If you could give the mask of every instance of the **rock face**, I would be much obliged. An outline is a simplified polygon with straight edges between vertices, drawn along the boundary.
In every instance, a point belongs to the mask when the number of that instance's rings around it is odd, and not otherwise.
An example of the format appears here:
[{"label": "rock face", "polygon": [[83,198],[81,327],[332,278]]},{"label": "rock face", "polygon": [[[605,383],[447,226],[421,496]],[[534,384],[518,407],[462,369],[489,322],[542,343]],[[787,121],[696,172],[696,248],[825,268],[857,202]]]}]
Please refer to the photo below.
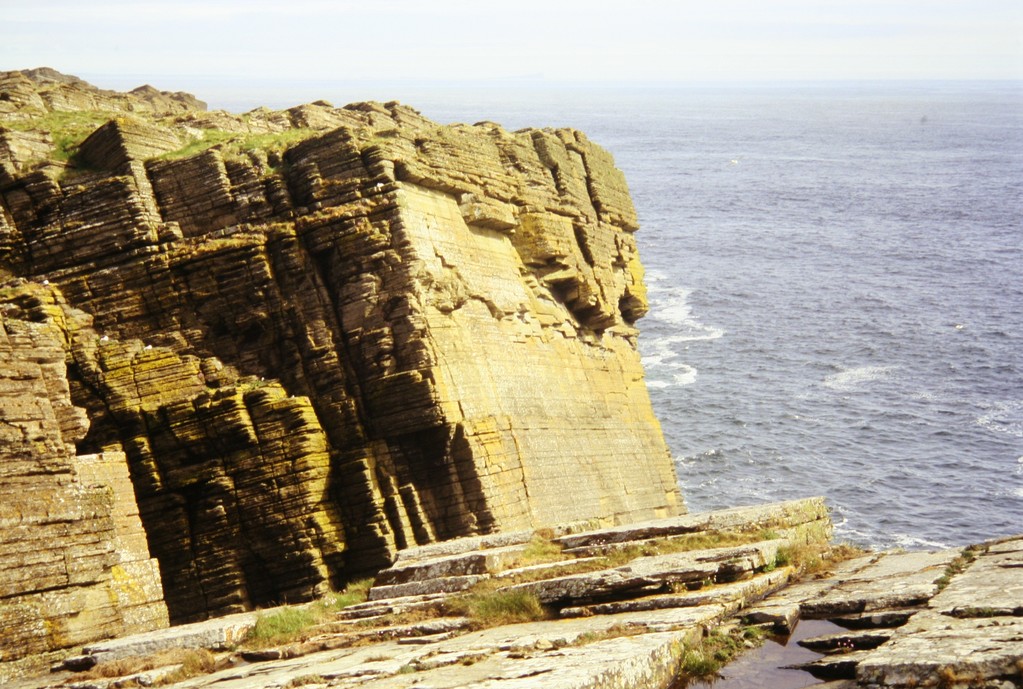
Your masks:
[{"label": "rock face", "polygon": [[[150,558],[123,452],[111,452],[86,456],[76,455],[75,444],[85,436],[89,423],[82,410],[71,405],[65,360],[68,321],[46,287],[24,284],[3,288],[0,315],[0,535],[0,680],[69,648],[97,638],[148,630],[168,624],[156,561]],[[78,326],[87,327],[86,318]]]},{"label": "rock face", "polygon": [[[76,79],[38,71],[0,73],[0,261],[7,273],[31,282],[4,294],[9,309],[37,298],[40,326],[59,330],[53,365],[67,361],[66,417],[80,419],[79,430],[27,462],[55,462],[79,452],[126,458],[149,548],[158,560],[171,621],[181,622],[315,596],[353,576],[389,565],[397,550],[456,537],[591,520],[609,525],[684,513],[672,465],[644,385],[634,323],[648,308],[635,244],[636,216],[623,178],[608,153],[573,130],[507,132],[493,124],[441,126],[396,103],[333,107],[321,102],[281,112],[208,113],[192,98],[143,88],[125,95],[99,91]],[[68,119],[80,128],[68,147]],[[89,432],[71,402],[89,415]],[[55,118],[61,109],[75,109],[74,118]]]}]

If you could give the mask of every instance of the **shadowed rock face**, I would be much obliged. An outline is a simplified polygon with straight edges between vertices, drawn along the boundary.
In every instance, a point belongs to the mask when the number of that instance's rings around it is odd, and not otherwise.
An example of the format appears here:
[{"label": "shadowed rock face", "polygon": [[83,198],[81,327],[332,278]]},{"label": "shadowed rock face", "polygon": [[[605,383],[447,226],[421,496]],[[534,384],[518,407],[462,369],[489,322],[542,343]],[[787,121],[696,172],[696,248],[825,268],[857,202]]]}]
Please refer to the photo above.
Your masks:
[{"label": "shadowed rock face", "polygon": [[[353,576],[389,565],[398,549],[461,536],[576,521],[619,523],[683,513],[671,461],[645,391],[634,325],[648,307],[633,233],[638,224],[624,179],[608,153],[573,130],[507,132],[493,124],[439,126],[401,104],[361,104],[336,109],[322,102],[281,112],[207,113],[182,94],[160,94],[151,88],[112,96],[72,80],[15,72],[0,75],[0,187],[0,258],[8,273],[30,281],[8,285],[3,301],[17,304],[46,280],[44,322],[61,324],[71,399],[92,421],[87,433],[73,439],[79,453],[124,452],[149,547],[159,562],[171,621],[188,621],[276,602],[309,599]],[[52,114],[70,102],[101,102],[106,113],[82,134],[69,164],[51,160],[62,139]],[[173,151],[202,138],[222,144],[184,156]]]}]

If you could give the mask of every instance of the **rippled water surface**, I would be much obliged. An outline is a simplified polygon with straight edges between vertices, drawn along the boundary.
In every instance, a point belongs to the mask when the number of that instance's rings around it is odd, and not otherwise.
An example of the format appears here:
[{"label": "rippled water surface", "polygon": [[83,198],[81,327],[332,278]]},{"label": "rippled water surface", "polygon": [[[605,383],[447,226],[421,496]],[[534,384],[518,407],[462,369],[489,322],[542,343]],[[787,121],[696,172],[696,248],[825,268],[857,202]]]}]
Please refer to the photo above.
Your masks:
[{"label": "rippled water surface", "polygon": [[654,405],[664,427],[691,511],[823,493],[834,508],[839,538],[877,546],[921,547],[958,544],[1023,530],[1023,92],[1017,85],[955,84],[609,92],[432,92],[402,97],[439,122],[493,120],[507,126],[573,126],[611,150],[627,176],[642,224],[639,240],[653,306],[642,327],[641,347]]}]

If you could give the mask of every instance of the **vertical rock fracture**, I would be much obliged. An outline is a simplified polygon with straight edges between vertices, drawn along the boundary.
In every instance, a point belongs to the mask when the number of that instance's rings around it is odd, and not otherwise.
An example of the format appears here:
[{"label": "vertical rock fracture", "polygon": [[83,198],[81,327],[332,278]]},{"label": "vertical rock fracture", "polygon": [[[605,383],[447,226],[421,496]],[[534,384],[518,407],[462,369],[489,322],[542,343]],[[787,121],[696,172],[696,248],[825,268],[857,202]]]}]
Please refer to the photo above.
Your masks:
[{"label": "vertical rock fracture", "polygon": [[[261,109],[242,116],[208,111],[192,97],[143,87],[127,94],[104,91],[51,70],[0,73],[0,245],[3,378],[0,504],[0,600],[6,603],[43,595],[74,598],[83,610],[92,591],[113,591],[93,637],[119,633],[113,625],[163,625],[156,557],[171,622],[185,622],[278,602],[308,600],[357,575],[389,565],[398,549],[463,536],[567,522],[620,523],[684,513],[671,461],[645,388],[634,326],[648,306],[633,232],[639,227],[624,179],[607,152],[573,129],[507,132],[493,123],[440,126],[403,105],[366,103],[337,108],[321,102],[277,112]],[[15,630],[0,616],[0,663],[34,630]],[[25,560],[22,530],[32,523],[62,532],[36,530],[38,562]],[[41,618],[53,649],[81,641]],[[117,588],[130,579],[131,596]]]}]

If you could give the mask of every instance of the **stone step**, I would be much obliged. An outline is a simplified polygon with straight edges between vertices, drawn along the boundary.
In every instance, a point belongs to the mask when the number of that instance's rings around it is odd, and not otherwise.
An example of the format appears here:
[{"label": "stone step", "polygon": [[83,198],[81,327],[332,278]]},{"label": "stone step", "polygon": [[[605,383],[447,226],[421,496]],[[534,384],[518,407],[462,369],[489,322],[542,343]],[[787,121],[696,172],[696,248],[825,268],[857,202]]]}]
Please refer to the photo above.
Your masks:
[{"label": "stone step", "polygon": [[203,648],[211,650],[224,650],[238,644],[255,624],[259,613],[248,612],[123,637],[87,645],[83,649],[83,655],[68,659],[64,662],[68,668],[83,662],[83,656],[94,660],[93,665],[133,656],[145,656],[175,648]]},{"label": "stone step", "polygon": [[459,576],[490,574],[509,568],[521,557],[525,549],[526,545],[513,545],[418,560],[406,559],[379,573],[376,578],[374,588],[380,586],[389,586]]},{"label": "stone step", "polygon": [[489,573],[478,575],[469,575],[441,577],[424,581],[413,581],[406,583],[383,586],[375,586],[368,592],[368,600],[373,601],[403,597],[416,596],[439,593],[455,593],[467,590],[490,577]]},{"label": "stone step", "polygon": [[948,566],[960,553],[955,550],[934,552],[889,553],[876,558],[872,562],[817,596],[805,601],[801,606],[801,616],[809,618],[830,618],[834,616],[908,607],[925,603],[939,590],[938,582],[944,574]]},{"label": "stone step", "polygon": [[409,561],[418,561],[453,556],[476,551],[526,544],[534,537],[534,533],[531,529],[521,531],[507,532],[460,538],[407,548],[398,552],[395,562],[396,565]]},{"label": "stone step", "polygon": [[580,557],[562,561],[539,564],[510,569],[494,573],[494,578],[499,579],[507,579],[522,576],[534,577],[538,574],[543,573],[548,573],[552,576],[559,576],[558,571],[571,567],[599,562],[606,559],[601,557]]},{"label": "stone step", "polygon": [[840,626],[849,629],[882,629],[895,628],[903,625],[915,614],[924,608],[918,606],[916,607],[884,610],[846,615],[831,616],[827,619]]},{"label": "stone step", "polygon": [[785,540],[770,540],[735,547],[701,550],[638,558],[620,567],[566,576],[507,587],[501,590],[523,590],[535,593],[542,603],[558,606],[585,604],[639,597],[654,590],[706,581],[722,583],[736,580],[774,563],[779,548],[787,544]]},{"label": "stone step", "polygon": [[445,593],[428,594],[398,597],[360,603],[349,606],[337,612],[336,618],[346,620],[355,620],[387,614],[398,614],[411,610],[434,608],[449,595]]},{"label": "stone step", "polygon": [[568,550],[586,547],[650,540],[714,530],[719,531],[738,530],[744,532],[754,532],[767,529],[789,528],[802,524],[831,519],[823,498],[816,497],[777,503],[740,507],[704,513],[690,514],[672,518],[637,523],[564,535],[553,539]]},{"label": "stone step", "polygon": [[562,618],[583,617],[593,615],[610,615],[628,612],[646,611],[670,608],[692,607],[713,604],[722,604],[727,609],[738,609],[785,585],[794,571],[790,568],[784,568],[775,571],[761,574],[746,580],[686,593],[659,595],[625,601],[569,607],[562,609],[559,614]]},{"label": "stone step", "polygon": [[801,646],[819,652],[828,653],[836,651],[863,650],[876,648],[891,638],[892,632],[888,630],[861,630],[863,631],[832,634],[799,640],[797,643]]},{"label": "stone step", "polygon": [[766,625],[771,625],[775,632],[786,636],[791,634],[795,629],[800,617],[800,607],[798,602],[789,602],[771,603],[769,599],[755,604],[743,612],[742,618],[747,624]]}]

